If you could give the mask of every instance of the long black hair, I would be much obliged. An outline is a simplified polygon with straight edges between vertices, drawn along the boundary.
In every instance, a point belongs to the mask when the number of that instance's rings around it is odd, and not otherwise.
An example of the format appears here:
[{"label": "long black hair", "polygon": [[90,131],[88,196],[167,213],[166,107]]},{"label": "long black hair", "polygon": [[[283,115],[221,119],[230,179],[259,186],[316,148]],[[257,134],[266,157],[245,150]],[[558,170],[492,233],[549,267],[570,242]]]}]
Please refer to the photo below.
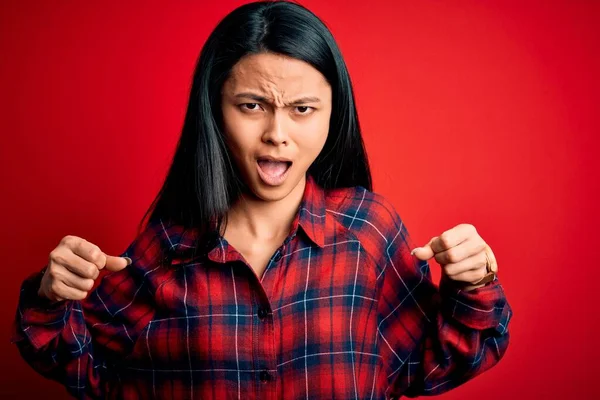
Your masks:
[{"label": "long black hair", "polygon": [[330,31],[316,15],[301,5],[284,1],[259,1],[240,6],[225,17],[209,36],[200,54],[195,71],[182,133],[169,171],[163,185],[140,224],[150,215],[149,220],[159,220],[207,232],[216,220],[220,229],[227,211],[240,195],[244,186],[231,158],[224,138],[221,109],[221,90],[234,65],[244,56],[265,52],[280,54],[307,62],[324,75],[332,89],[332,111],[328,136],[322,151],[311,166],[308,172],[322,188],[361,186],[372,190],[371,175],[358,120],[350,78],[340,51]]}]

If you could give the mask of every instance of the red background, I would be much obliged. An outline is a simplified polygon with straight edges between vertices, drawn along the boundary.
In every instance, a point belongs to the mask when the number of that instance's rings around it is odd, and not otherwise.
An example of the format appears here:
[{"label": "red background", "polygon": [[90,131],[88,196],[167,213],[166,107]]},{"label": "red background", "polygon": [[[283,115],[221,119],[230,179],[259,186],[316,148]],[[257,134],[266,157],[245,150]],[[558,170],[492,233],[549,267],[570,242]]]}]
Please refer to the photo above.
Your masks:
[{"label": "red background", "polygon": [[[598,119],[600,2],[590,1],[422,1],[354,2],[305,0],[305,4],[326,21],[341,46],[354,81],[360,117],[374,173],[375,189],[393,201],[416,241],[421,243],[461,222],[473,223],[496,252],[502,280],[514,311],[511,347],[499,365],[470,383],[442,397],[450,400],[484,395],[491,399],[586,399],[600,395],[595,379],[600,351],[595,337],[598,321],[596,284],[592,272],[597,254],[599,217],[593,197],[598,190]],[[136,225],[161,184],[180,132],[195,60],[210,30],[241,1],[102,2],[12,0],[0,3],[1,167],[3,226],[0,242],[3,263],[1,319],[6,322],[0,342],[0,390],[4,396],[59,398],[66,396],[63,388],[38,376],[20,358],[15,347],[9,344],[9,323],[13,318],[21,279],[45,265],[48,254],[65,234],[81,235],[110,253],[120,253],[133,238]]]}]

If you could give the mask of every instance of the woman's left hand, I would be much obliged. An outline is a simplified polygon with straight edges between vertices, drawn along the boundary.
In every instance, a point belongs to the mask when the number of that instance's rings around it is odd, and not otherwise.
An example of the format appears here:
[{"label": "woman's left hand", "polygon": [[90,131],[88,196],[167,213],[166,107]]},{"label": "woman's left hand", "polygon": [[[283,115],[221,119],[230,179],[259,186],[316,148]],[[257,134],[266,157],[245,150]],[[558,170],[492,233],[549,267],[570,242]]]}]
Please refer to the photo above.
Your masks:
[{"label": "woman's left hand", "polygon": [[434,258],[441,265],[443,277],[461,284],[465,290],[472,290],[485,284],[475,285],[490,271],[497,272],[497,263],[492,250],[481,237],[473,225],[467,224],[460,224],[438,236],[434,237],[424,246],[413,249],[411,254],[424,261]]}]

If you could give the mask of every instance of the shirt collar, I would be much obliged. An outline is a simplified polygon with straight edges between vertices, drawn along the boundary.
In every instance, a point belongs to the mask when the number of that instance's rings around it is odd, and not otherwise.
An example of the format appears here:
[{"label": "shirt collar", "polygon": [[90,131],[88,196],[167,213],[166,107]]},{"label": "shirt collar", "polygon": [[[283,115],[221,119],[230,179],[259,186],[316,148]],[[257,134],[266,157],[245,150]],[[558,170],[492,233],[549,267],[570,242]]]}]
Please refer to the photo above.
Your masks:
[{"label": "shirt collar", "polygon": [[298,214],[298,224],[311,240],[320,247],[324,247],[324,237],[326,218],[325,195],[324,191],[314,180],[310,175],[307,175],[305,190]]},{"label": "shirt collar", "polygon": [[[318,246],[323,248],[324,242],[326,217],[325,196],[324,190],[318,185],[310,175],[307,175],[305,188],[299,209],[292,226],[292,235],[294,235],[299,226],[310,240]],[[166,224],[161,220],[158,228],[163,239],[163,244],[174,254],[175,258],[183,260],[185,256],[195,249],[197,245],[198,231],[194,229],[184,229],[179,226]],[[227,261],[230,259],[228,246],[224,246],[225,240],[219,237],[214,243],[208,254],[209,258],[214,260]]]}]

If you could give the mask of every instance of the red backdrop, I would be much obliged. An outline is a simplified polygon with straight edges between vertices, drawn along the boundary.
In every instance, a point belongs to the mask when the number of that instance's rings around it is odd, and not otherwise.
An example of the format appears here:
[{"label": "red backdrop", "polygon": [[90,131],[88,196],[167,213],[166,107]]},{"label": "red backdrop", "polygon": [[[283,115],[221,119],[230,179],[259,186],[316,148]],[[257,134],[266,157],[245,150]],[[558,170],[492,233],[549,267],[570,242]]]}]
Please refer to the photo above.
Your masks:
[{"label": "red backdrop", "polygon": [[[341,46],[354,81],[360,117],[374,173],[375,187],[395,204],[413,237],[422,243],[463,221],[474,224],[496,252],[502,281],[514,310],[511,347],[499,365],[470,383],[442,397],[450,400],[485,394],[489,399],[585,399],[600,395],[595,378],[600,351],[594,336],[599,320],[592,269],[597,253],[599,216],[592,198],[598,187],[597,137],[600,126],[598,119],[600,1],[494,1],[357,2],[305,0],[305,4],[326,20]],[[57,2],[12,0],[0,3],[1,207],[4,211],[0,239],[3,262],[1,318],[6,327],[0,341],[0,390],[4,396],[63,398],[65,389],[36,375],[20,358],[15,347],[9,344],[9,324],[13,317],[21,279],[45,265],[48,254],[65,234],[81,235],[111,253],[120,253],[133,238],[136,225],[159,187],[168,166],[182,124],[193,67],[201,46],[216,22],[241,1],[117,2]]]}]

